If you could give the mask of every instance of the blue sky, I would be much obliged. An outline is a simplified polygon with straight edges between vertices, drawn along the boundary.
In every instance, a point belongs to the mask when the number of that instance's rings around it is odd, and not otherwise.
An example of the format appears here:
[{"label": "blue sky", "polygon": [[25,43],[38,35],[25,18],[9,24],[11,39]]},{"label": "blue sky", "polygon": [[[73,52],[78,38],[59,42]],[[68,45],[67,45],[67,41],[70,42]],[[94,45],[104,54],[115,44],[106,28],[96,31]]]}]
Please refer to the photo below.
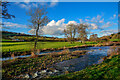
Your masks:
[{"label": "blue sky", "polygon": [[12,2],[11,1],[10,6],[8,6],[9,13],[13,14],[17,18],[15,18],[8,20],[3,19],[2,21],[7,25],[5,26],[11,28],[9,29],[2,29],[5,30],[15,32],[30,34],[34,33],[34,29],[32,29],[28,28],[28,24],[29,24],[28,20],[30,17],[26,15],[26,13],[29,9],[30,8],[37,7],[40,5],[48,5],[48,10],[47,8],[48,14],[48,18],[49,16],[50,22],[45,26],[44,26],[42,30],[43,30],[42,35],[50,36],[63,37],[64,37],[63,31],[66,25],[70,23],[78,24],[79,23],[85,23],[91,26],[89,28],[89,33],[94,34],[92,33],[98,34],[99,38],[100,36],[109,35],[113,33],[116,33],[118,30],[118,3],[116,2],[46,2]]}]

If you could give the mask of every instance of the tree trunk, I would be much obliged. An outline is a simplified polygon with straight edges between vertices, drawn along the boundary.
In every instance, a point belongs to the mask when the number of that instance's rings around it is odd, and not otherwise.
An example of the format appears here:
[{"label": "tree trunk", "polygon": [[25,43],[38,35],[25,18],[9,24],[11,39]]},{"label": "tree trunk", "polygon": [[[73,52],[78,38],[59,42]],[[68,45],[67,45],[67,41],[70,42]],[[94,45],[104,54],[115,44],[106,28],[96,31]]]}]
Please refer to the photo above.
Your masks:
[{"label": "tree trunk", "polygon": [[38,36],[39,24],[38,25],[36,32],[36,38],[34,46],[34,53],[36,53],[37,42],[38,40]]}]

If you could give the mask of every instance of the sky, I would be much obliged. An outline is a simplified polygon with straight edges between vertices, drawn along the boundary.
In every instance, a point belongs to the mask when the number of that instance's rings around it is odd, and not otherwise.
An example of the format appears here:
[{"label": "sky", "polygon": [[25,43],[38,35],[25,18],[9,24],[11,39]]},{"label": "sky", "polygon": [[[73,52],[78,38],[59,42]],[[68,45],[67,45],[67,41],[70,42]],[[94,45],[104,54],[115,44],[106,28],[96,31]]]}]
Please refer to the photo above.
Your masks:
[{"label": "sky", "polygon": [[49,23],[44,26],[43,26],[41,35],[45,36],[56,37],[64,37],[63,31],[66,27],[66,25],[71,23],[76,24],[82,23],[84,24],[88,24],[89,26],[88,30],[89,32],[88,37],[92,34],[98,34],[98,37],[109,35],[113,33],[117,33],[118,31],[118,2],[59,2],[55,1],[57,2],[10,2],[8,8],[8,12],[13,15],[15,15],[16,18],[8,19],[2,19],[2,21],[5,25],[5,26],[9,28],[10,29],[4,29],[2,30],[8,31],[21,33],[30,34],[34,34],[35,30],[28,27],[28,25],[31,23],[28,21],[30,18],[30,16],[26,15],[26,12],[31,8],[35,8],[41,6],[39,5],[43,6],[47,5],[48,7],[47,11],[48,11],[47,17],[48,16],[50,20],[50,22]]}]

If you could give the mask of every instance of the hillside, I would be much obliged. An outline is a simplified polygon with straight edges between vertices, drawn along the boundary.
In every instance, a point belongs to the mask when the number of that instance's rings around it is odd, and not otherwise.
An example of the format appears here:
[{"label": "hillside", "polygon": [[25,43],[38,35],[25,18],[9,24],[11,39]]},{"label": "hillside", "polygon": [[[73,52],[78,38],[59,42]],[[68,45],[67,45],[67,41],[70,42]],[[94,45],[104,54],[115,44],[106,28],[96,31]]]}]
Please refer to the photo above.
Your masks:
[{"label": "hillside", "polygon": [[111,41],[116,41],[114,42],[119,41],[120,41],[120,32],[117,32],[119,33],[109,35],[107,36],[100,37],[100,39],[108,41],[110,40]]},{"label": "hillside", "polygon": [[[32,35],[20,33],[13,32],[3,31],[1,32],[2,34],[2,41],[34,41],[35,39],[35,35]],[[65,39],[61,38],[54,37],[40,36],[39,35],[38,41],[65,41]]]},{"label": "hillside", "polygon": [[[10,32],[6,31],[2,31],[2,41],[34,41],[35,39],[35,35],[32,35],[20,33]],[[105,41],[114,41],[112,42],[120,41],[120,31],[119,33],[113,34],[107,36],[103,36],[98,38],[98,41],[104,42]],[[38,41],[68,41],[64,38],[50,37],[44,36],[39,36]],[[76,39],[76,41],[78,40],[80,39]]]}]

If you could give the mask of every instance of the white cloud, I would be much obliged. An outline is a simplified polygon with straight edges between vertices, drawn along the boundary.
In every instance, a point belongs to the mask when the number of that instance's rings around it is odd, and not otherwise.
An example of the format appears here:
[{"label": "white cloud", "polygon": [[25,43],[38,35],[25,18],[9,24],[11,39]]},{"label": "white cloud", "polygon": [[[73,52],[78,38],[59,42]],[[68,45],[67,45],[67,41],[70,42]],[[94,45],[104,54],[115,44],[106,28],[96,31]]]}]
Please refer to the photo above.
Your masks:
[{"label": "white cloud", "polygon": [[20,6],[22,8],[24,8],[28,10],[29,9],[32,7],[38,7],[39,4],[37,3],[31,3],[27,2],[29,3],[14,3]]},{"label": "white cloud", "polygon": [[[88,29],[92,29],[94,30],[97,29],[102,29],[100,27],[102,26],[100,26],[104,21],[104,17],[103,19],[101,15],[96,15],[98,16],[92,17],[90,20],[90,17],[86,17],[84,22],[81,18],[80,20],[82,20],[80,21],[85,23],[89,26]],[[89,19],[88,20],[88,18],[89,18]]]},{"label": "white cloud", "polygon": [[59,22],[56,22],[57,27],[58,26],[63,24],[65,20],[64,18],[60,20],[57,21]]},{"label": "white cloud", "polygon": [[106,36],[111,34],[116,33],[119,31],[117,30],[104,30],[100,32],[99,32],[101,36]]},{"label": "white cloud", "polygon": [[64,23],[65,19],[60,19],[62,20],[59,20],[56,22],[53,20],[50,22],[45,26],[44,26],[42,30],[43,30],[43,34],[46,35],[46,34],[51,35],[62,35],[63,33],[64,28],[65,29],[66,24]]},{"label": "white cloud", "polygon": [[53,6],[57,5],[58,1],[59,0],[51,0],[50,7],[55,7]]},{"label": "white cloud", "polygon": [[68,24],[75,24],[76,26],[77,22],[73,21],[69,21]]},{"label": "white cloud", "polygon": [[[23,0],[22,4],[21,2],[15,2],[15,4],[20,6],[21,8],[30,9],[32,7],[38,7],[40,5],[48,5],[49,7],[53,7],[57,5],[58,1],[59,0],[50,0],[50,4],[48,4],[44,1],[40,2],[37,2],[29,0]],[[24,2],[24,3],[23,4],[23,2]],[[30,2],[31,2],[31,3],[30,4]]]},{"label": "white cloud", "polygon": [[28,33],[35,34],[35,30],[37,29],[32,29],[28,31]]},{"label": "white cloud", "polygon": [[22,34],[24,34],[24,32],[19,32]]},{"label": "white cloud", "polygon": [[84,20],[88,22],[90,20],[86,19]]},{"label": "white cloud", "polygon": [[115,14],[109,19],[115,19],[116,18],[116,14]]},{"label": "white cloud", "polygon": [[103,25],[102,24],[102,28],[106,28],[114,25],[118,25],[115,23],[108,22],[106,23]]},{"label": "white cloud", "polygon": [[34,3],[31,4],[33,5],[31,6],[38,7],[38,4]]},{"label": "white cloud", "polygon": [[91,23],[92,29],[98,29],[98,26],[96,24],[92,23],[92,25]]},{"label": "white cloud", "polygon": [[91,22],[96,22],[100,23],[101,21],[101,23],[105,20],[103,19],[101,20],[102,16],[98,15],[97,16],[92,18],[90,21]]},{"label": "white cloud", "polygon": [[23,0],[23,3],[24,1],[27,5],[31,0]]},{"label": "white cloud", "polygon": [[99,21],[99,23],[103,23],[104,21],[104,17],[103,19]]},{"label": "white cloud", "polygon": [[81,19],[79,19],[80,23],[83,23],[83,20]]},{"label": "white cloud", "polygon": [[7,27],[12,27],[23,28],[27,28],[27,26],[25,25],[15,23],[9,22],[4,22],[4,25]]},{"label": "white cloud", "polygon": [[101,16],[99,15],[97,15],[97,20],[100,20],[101,18]]},{"label": "white cloud", "polygon": [[88,18],[90,18],[90,16],[85,17]]},{"label": "white cloud", "polygon": [[[97,15],[97,16],[92,18],[88,20],[86,17],[85,22],[90,25],[89,29],[98,29],[103,30],[105,28],[112,26],[117,25],[117,23],[109,22],[109,21],[105,23],[104,21],[104,17],[103,19],[101,15]],[[114,14],[113,17],[114,19],[116,16],[116,14]],[[82,22],[84,21],[82,20],[81,18]]]},{"label": "white cloud", "polygon": [[96,18],[94,16],[91,20],[91,22],[97,21],[96,20]]},{"label": "white cloud", "polygon": [[[42,26],[44,27],[40,30],[43,30],[39,32],[43,32],[41,34],[45,35],[49,35],[58,36],[64,35],[64,33],[63,32],[66,27],[66,25],[73,23],[71,24],[76,24],[78,23],[74,21],[70,21],[66,24],[64,23],[65,21],[64,17],[63,19],[57,21],[57,22],[53,20],[49,22],[46,26]],[[28,32],[31,33],[35,34],[35,29],[32,29]]]}]

